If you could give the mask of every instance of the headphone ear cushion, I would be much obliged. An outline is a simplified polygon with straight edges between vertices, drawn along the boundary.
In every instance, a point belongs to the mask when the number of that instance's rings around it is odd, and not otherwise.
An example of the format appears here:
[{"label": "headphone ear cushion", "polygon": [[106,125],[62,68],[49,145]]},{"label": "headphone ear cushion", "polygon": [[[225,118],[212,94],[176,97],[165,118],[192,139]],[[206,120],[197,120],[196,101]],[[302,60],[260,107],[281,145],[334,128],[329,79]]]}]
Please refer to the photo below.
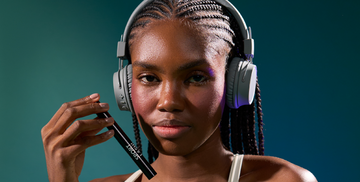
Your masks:
[{"label": "headphone ear cushion", "polygon": [[226,76],[227,85],[226,90],[226,101],[227,105],[231,108],[236,109],[243,105],[249,105],[252,103],[255,93],[256,81],[257,73],[256,66],[252,64],[248,61],[245,61],[238,57],[236,57],[231,60],[229,67],[229,70]]},{"label": "headphone ear cushion", "polygon": [[129,111],[133,112],[133,110],[131,101],[131,97],[130,92],[131,94],[132,74],[132,68],[131,64],[127,65],[122,69],[117,72],[114,73],[113,78],[113,83],[115,98],[117,103],[120,110]]},{"label": "headphone ear cushion", "polygon": [[226,102],[228,106],[229,107],[234,109],[235,108],[236,108],[235,104],[235,100],[234,96],[236,92],[236,90],[237,86],[235,82],[235,78],[237,75],[238,71],[237,71],[239,64],[239,63],[242,59],[236,57],[229,61],[230,62],[230,66],[229,64],[228,68],[229,69],[226,75]]},{"label": "headphone ear cushion", "polygon": [[126,96],[127,96],[129,101],[128,103],[130,110],[133,110],[132,102],[131,97],[132,80],[132,65],[130,64],[126,66],[127,70],[127,74],[126,72],[127,80],[127,85],[128,87],[126,91],[127,91]]}]

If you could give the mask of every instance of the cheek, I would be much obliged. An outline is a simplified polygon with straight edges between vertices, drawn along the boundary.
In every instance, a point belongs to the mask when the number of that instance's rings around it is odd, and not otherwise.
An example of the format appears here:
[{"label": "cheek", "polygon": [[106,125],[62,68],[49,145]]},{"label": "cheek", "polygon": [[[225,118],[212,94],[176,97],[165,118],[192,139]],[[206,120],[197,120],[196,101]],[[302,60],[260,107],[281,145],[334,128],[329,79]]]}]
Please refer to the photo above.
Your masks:
[{"label": "cheek", "polygon": [[134,77],[133,79],[131,92],[133,93],[131,95],[133,107],[135,111],[136,115],[141,114],[142,116],[146,116],[150,114],[151,112],[151,108],[152,108],[156,107],[156,103],[154,99],[155,97],[154,92],[149,92],[149,90],[145,90],[138,82],[140,82],[138,80],[134,80]]},{"label": "cheek", "polygon": [[189,100],[191,100],[192,104],[199,111],[203,111],[200,113],[203,113],[203,117],[205,116],[208,118],[218,117],[219,114],[221,118],[222,111],[224,107],[225,101],[225,96],[224,98],[225,93],[224,90],[225,86],[224,79],[225,78],[221,77],[207,88],[200,91],[195,92],[195,94],[193,94]]}]

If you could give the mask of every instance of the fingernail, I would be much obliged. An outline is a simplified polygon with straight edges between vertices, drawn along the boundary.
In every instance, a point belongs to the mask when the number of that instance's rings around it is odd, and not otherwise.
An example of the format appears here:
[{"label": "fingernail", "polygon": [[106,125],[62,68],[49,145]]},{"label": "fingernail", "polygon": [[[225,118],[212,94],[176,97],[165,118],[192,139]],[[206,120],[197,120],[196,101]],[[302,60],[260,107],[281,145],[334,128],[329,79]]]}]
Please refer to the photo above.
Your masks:
[{"label": "fingernail", "polygon": [[113,121],[113,119],[111,118],[107,118],[104,120],[108,123],[114,122]]},{"label": "fingernail", "polygon": [[107,137],[113,135],[114,131],[112,130],[110,130],[106,132],[106,135]]},{"label": "fingernail", "polygon": [[95,93],[89,96],[91,97],[89,98],[94,99],[96,98],[100,95],[97,93]]},{"label": "fingernail", "polygon": [[108,104],[106,103],[100,103],[100,105],[99,103],[100,107],[104,108],[108,107]]}]

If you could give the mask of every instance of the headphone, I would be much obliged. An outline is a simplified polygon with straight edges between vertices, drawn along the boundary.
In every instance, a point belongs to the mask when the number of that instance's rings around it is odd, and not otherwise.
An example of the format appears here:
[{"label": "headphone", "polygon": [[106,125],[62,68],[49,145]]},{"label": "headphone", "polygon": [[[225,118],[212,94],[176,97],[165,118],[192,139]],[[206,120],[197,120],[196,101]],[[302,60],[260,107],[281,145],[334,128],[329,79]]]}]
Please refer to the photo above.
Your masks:
[{"label": "headphone", "polygon": [[[246,59],[235,57],[230,60],[229,70],[226,75],[226,102],[229,108],[236,109],[243,105],[250,105],[253,101],[255,93],[256,85],[257,69],[256,65],[252,64],[252,60],[254,56],[254,41],[251,34],[251,28],[248,29],[244,20],[236,8],[227,0],[213,0],[216,2],[226,8],[237,22],[239,26],[241,35],[244,39],[244,51]],[[130,28],[134,22],[137,16],[142,10],[145,7],[155,0],[143,0],[133,12],[128,21],[123,34],[117,46],[117,56],[119,59],[119,70],[113,74],[113,83],[115,96],[119,109],[122,110],[134,112],[131,100],[132,69],[131,63],[123,67],[124,60],[128,60],[126,53],[126,46],[130,32]]]}]

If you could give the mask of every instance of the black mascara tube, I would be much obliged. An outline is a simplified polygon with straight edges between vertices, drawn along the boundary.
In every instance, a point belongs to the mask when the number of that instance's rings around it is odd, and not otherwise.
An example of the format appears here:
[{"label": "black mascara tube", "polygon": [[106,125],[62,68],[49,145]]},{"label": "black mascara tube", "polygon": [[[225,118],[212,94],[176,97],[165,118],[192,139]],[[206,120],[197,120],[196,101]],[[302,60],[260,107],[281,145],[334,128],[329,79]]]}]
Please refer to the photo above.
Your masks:
[{"label": "black mascara tube", "polygon": [[[116,122],[114,120],[114,124],[112,126],[106,127],[110,130],[114,130],[114,136],[116,139],[121,145],[137,165],[139,168],[149,180],[157,174],[150,164],[144,157],[141,152],[137,148],[128,137]],[[103,112],[105,113],[99,113],[96,115],[100,118],[108,118],[112,116],[107,112]]]}]

